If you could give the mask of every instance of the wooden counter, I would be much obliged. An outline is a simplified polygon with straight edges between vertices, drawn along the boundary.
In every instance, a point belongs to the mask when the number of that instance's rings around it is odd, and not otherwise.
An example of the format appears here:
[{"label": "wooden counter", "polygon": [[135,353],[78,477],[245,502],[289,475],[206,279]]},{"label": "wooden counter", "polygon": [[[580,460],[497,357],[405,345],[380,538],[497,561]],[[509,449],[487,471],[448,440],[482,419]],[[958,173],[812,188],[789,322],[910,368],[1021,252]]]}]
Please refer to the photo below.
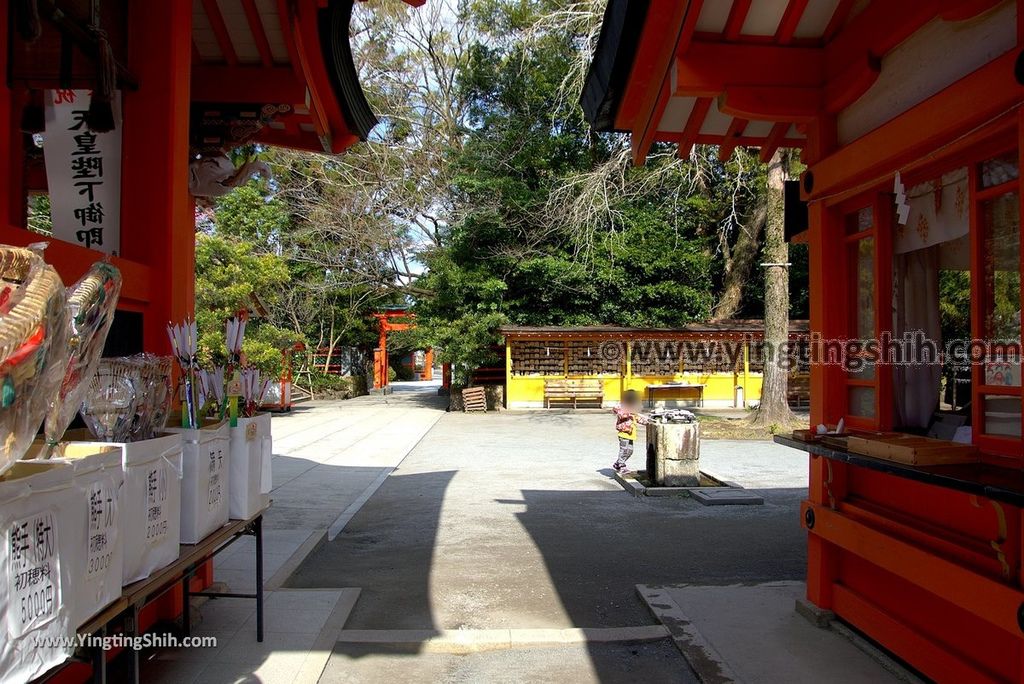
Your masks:
[{"label": "wooden counter", "polygon": [[983,463],[933,466],[914,466],[832,448],[816,443],[810,443],[783,436],[775,436],[774,441],[782,445],[804,451],[810,454],[920,482],[986,497],[993,500],[1024,507],[1024,471],[1005,468]]},{"label": "wooden counter", "polygon": [[809,453],[809,493],[801,508],[801,524],[808,533],[807,599],[852,625],[931,679],[946,682],[1021,682],[1024,678],[1024,569],[1021,562],[1024,537],[1024,472],[982,464],[950,465],[921,467],[897,463],[779,436],[775,442]]}]

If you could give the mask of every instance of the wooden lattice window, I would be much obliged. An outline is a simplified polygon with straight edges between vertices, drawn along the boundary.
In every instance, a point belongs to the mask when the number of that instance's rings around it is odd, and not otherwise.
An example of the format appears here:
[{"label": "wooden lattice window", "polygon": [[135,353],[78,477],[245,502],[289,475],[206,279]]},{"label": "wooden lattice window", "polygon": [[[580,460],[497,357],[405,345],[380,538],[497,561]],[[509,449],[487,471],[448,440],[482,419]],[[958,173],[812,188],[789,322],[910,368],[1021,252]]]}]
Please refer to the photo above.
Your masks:
[{"label": "wooden lattice window", "polygon": [[679,342],[663,340],[637,340],[632,343],[631,358],[631,368],[633,376],[672,376],[679,372],[680,365]]},{"label": "wooden lattice window", "polygon": [[563,341],[552,340],[550,341],[513,341],[511,348],[512,374],[523,376],[562,376],[565,372],[566,349]]},{"label": "wooden lattice window", "polygon": [[624,344],[611,341],[600,342],[588,341],[571,341],[569,349],[568,374],[573,376],[617,375],[622,372],[622,362],[624,358]]},{"label": "wooden lattice window", "polygon": [[683,372],[695,374],[731,373],[743,368],[743,341],[726,339],[697,338],[684,341],[676,344],[680,345],[680,353],[682,360]]}]

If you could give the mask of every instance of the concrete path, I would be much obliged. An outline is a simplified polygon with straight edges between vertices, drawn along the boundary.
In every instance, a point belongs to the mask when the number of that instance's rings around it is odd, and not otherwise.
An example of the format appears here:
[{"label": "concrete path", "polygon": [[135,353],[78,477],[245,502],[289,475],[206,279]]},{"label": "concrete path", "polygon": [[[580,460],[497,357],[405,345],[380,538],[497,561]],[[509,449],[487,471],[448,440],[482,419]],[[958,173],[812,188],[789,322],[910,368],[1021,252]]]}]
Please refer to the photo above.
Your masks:
[{"label": "concrete path", "polygon": [[[400,386],[394,395],[304,406],[292,415],[275,417],[274,505],[267,517],[268,612],[266,642],[254,642],[252,604],[221,599],[204,604],[194,635],[217,635],[218,649],[162,651],[146,664],[145,681],[269,683],[512,682],[697,682],[697,678],[673,641],[672,624],[660,622],[636,590],[637,585],[743,585],[801,581],[805,568],[805,537],[798,523],[799,503],[806,493],[806,459],[799,454],[768,442],[703,442],[704,468],[717,476],[755,489],[765,500],[764,506],[708,508],[686,498],[633,498],[610,477],[616,447],[612,417],[606,413],[560,411],[447,414],[434,393]],[[251,551],[243,542],[216,563],[215,578],[242,592],[252,588]],[[781,610],[769,601],[768,623],[792,618],[792,605]],[[643,466],[645,444],[637,444],[634,468]]]},{"label": "concrete path", "polygon": [[[659,625],[634,589],[637,583],[715,582],[730,583],[803,578],[805,541],[796,517],[806,485],[793,486],[807,466],[779,446],[765,445],[794,471],[763,492],[765,506],[710,509],[686,499],[636,500],[609,477],[616,448],[612,417],[603,413],[510,412],[495,414],[445,414],[336,538],[313,553],[287,583],[295,588],[360,587],[362,592],[321,681],[394,682],[387,672],[407,681],[486,681],[499,663],[511,673],[498,681],[530,681],[553,661],[567,664],[557,672],[578,681],[625,681],[640,675],[651,681],[695,681],[682,658],[663,648],[667,640],[632,641]],[[530,649],[514,648],[498,656],[487,642],[497,631],[625,629],[627,644],[589,639],[570,645]],[[745,457],[747,443],[705,443],[705,452],[726,463]],[[480,647],[469,656],[437,651],[430,634],[447,641],[453,633]],[[656,669],[630,654],[655,653]],[[645,446],[638,444],[636,460],[641,464]]]},{"label": "concrete path", "polygon": [[[810,684],[827,681],[831,684],[894,684],[919,681],[845,628],[835,631],[818,627],[794,611],[795,601],[804,598],[806,591],[804,582],[777,582],[747,586],[690,586],[658,587],[638,586],[638,590],[662,622],[671,629],[676,642],[699,673],[703,682]],[[863,643],[865,650],[860,650],[855,643]]]},{"label": "concrete path", "polygon": [[[357,589],[336,590],[281,590],[268,592],[265,597],[265,635],[262,644],[255,640],[255,606],[251,600],[214,599],[202,607],[202,622],[192,632],[193,637],[216,637],[216,647],[163,649],[142,664],[142,681],[146,684],[195,684],[268,683],[317,684],[338,636],[359,594]],[[108,672],[108,681],[128,681],[129,671]]]},{"label": "concrete path", "polygon": [[[399,383],[395,394],[367,396],[345,401],[315,402],[297,405],[290,414],[275,415],[272,428],[274,439],[272,506],[265,517],[265,574],[271,588],[277,587],[294,568],[285,565],[297,552],[318,543],[324,535],[333,536],[442,416],[446,401],[436,395],[436,385],[428,383]],[[215,564],[215,580],[227,582],[235,591],[251,591],[254,585],[251,567],[252,539],[242,539]]]},{"label": "concrete path", "polygon": [[[346,400],[298,404],[291,413],[273,416],[274,441],[272,506],[264,518],[264,558],[265,588],[271,591],[266,600],[266,638],[261,645],[255,641],[255,606],[250,600],[212,599],[194,612],[194,636],[216,636],[218,648],[161,650],[145,663],[143,682],[164,681],[184,684],[246,682],[284,684],[316,682],[358,596],[358,588],[334,588],[326,590],[281,590],[281,584],[316,546],[337,533],[445,412],[446,400],[437,396],[437,383],[396,383],[395,393]],[[214,581],[226,584],[232,592],[254,592],[253,539],[245,536],[215,558]]]}]

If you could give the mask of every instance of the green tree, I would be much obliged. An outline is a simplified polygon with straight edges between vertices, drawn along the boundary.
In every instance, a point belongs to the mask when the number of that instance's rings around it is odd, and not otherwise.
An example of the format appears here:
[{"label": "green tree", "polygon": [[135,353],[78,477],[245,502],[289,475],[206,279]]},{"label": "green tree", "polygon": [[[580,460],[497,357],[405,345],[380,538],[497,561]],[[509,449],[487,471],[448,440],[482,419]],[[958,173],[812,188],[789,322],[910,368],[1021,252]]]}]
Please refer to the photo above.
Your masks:
[{"label": "green tree", "polygon": [[[196,310],[201,362],[206,365],[222,364],[226,361],[225,322],[241,310],[253,308],[258,305],[274,307],[289,280],[288,270],[282,259],[270,254],[256,255],[251,245],[228,237],[199,233],[196,237]],[[251,318],[247,326],[243,350],[250,364],[276,378],[281,372],[281,350],[297,341],[294,332],[280,328],[257,317]]]},{"label": "green tree", "polygon": [[[475,365],[490,362],[498,324],[569,325],[610,324],[669,327],[708,316],[713,302],[715,205],[704,196],[679,192],[692,183],[692,170],[686,162],[664,160],[638,170],[621,164],[620,143],[614,136],[593,136],[574,100],[565,96],[565,74],[574,71],[584,30],[537,30],[543,16],[563,11],[568,3],[552,0],[527,4],[502,0],[489,0],[470,4],[463,20],[476,26],[483,38],[473,45],[458,81],[467,105],[467,132],[450,156],[454,213],[438,244],[419,253],[427,271],[417,282],[416,311],[420,344],[440,349],[440,359],[454,363],[457,382]],[[604,192],[612,174],[621,192]]]}]

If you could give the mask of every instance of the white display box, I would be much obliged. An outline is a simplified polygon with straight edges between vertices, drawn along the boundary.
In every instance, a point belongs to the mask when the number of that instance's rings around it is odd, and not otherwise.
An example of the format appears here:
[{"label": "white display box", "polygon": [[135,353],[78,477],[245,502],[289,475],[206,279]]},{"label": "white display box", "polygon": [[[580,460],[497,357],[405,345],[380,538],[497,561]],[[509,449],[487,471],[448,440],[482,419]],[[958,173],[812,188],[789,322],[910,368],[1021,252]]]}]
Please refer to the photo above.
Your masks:
[{"label": "white display box", "polygon": [[78,552],[68,559],[73,583],[72,610],[73,626],[79,627],[120,596],[124,578],[124,548],[122,535],[124,504],[124,475],[121,450],[115,446],[82,444],[58,445],[58,454],[68,461],[73,469],[72,492],[84,502],[86,515],[74,521],[75,542]]},{"label": "white display box", "polygon": [[120,452],[123,475],[123,483],[121,495],[122,513],[119,517],[123,557],[123,586],[142,579],[174,562],[179,557],[182,460],[182,437],[178,434],[166,434],[152,439],[130,443],[84,443],[93,445],[114,447]]},{"label": "white display box", "polygon": [[271,414],[264,413],[250,418],[239,418],[237,427],[230,428],[230,514],[231,519],[249,519],[269,506],[272,483],[271,461],[272,455]]},{"label": "white display box", "polygon": [[183,442],[181,520],[181,543],[194,545],[229,521],[229,510],[230,481],[228,470],[229,452],[229,426],[226,420],[197,429],[172,428],[172,431],[182,434]]},{"label": "white display box", "polygon": [[120,499],[122,513],[118,518],[123,557],[122,586],[144,579],[178,559],[179,554],[182,463],[182,438],[180,434],[166,434],[152,439],[129,443],[110,443],[89,441],[90,433],[85,429],[66,432],[61,448],[108,449],[112,448],[120,454],[123,479]]},{"label": "white display box", "polygon": [[3,623],[0,641],[0,679],[5,682],[25,682],[41,676],[67,659],[73,652],[74,631],[70,598],[73,593],[68,557],[74,550],[71,529],[72,522],[85,516],[84,499],[71,495],[73,467],[65,463],[19,461],[4,473],[0,486],[0,527],[3,531],[4,542],[0,551],[0,619]]}]

